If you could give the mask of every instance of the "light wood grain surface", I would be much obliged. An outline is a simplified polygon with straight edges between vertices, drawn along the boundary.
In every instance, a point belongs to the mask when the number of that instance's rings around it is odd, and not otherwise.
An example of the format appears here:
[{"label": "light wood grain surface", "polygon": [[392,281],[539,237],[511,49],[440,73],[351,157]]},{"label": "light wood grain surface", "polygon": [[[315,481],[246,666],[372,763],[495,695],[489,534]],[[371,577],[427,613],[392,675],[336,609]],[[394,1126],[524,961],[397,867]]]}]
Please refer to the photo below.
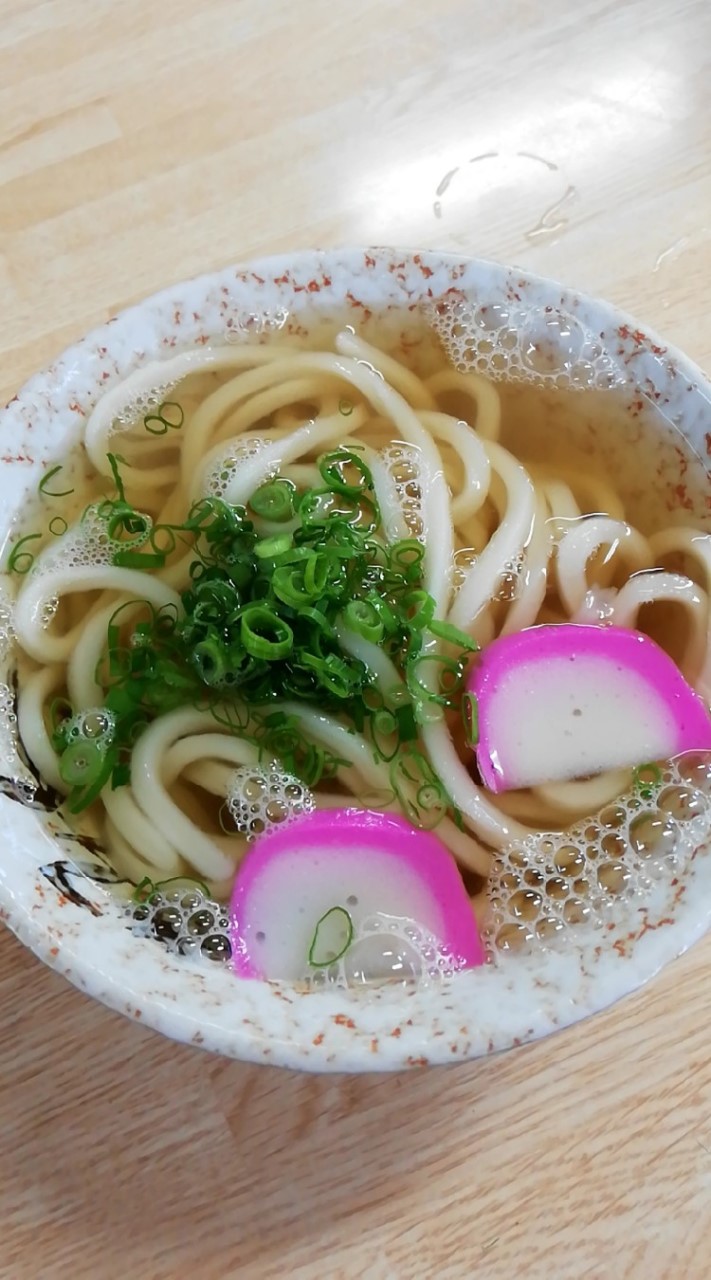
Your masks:
[{"label": "light wood grain surface", "polygon": [[[64,345],[115,310],[172,281],[251,255],[317,245],[372,243],[449,248],[513,261],[607,296],[643,318],[708,368],[711,364],[711,6],[701,0],[347,0],[0,0],[0,402]],[[89,1002],[39,965],[5,932],[0,938],[0,1276],[12,1280],[322,1277],[326,1280],[509,1277],[705,1280],[711,1272],[711,1041],[708,939],[637,996],[590,1022],[494,1061],[398,1077],[312,1079],[222,1061],[167,1043]]]}]

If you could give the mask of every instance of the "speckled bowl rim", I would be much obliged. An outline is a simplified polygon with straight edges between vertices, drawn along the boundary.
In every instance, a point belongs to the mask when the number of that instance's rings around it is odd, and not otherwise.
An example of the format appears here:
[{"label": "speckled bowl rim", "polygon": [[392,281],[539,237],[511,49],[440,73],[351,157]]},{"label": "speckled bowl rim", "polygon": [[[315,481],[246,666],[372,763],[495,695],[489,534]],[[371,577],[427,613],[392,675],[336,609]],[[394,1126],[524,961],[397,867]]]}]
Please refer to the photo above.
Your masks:
[{"label": "speckled bowl rim", "polygon": [[[679,892],[657,920],[649,912],[599,954],[577,965],[553,956],[538,957],[534,967],[513,959],[499,968],[466,972],[438,987],[362,994],[330,991],[303,995],[284,985],[238,981],[225,969],[202,970],[169,956],[155,941],[133,938],[113,908],[96,917],[58,893],[39,872],[54,847],[31,811],[2,795],[0,801],[5,841],[0,863],[0,918],[41,960],[102,1003],[173,1038],[239,1059],[317,1071],[392,1070],[473,1058],[519,1044],[580,1020],[641,985],[706,931],[711,915],[711,856],[694,859]],[[385,306],[409,306],[450,291],[493,302],[518,301],[535,309],[554,307],[577,316],[604,339],[703,455],[709,443],[711,385],[689,359],[612,305],[516,268],[448,253],[376,248],[305,251],[262,259],[170,286],[95,329],[22,387],[0,416],[0,497],[5,515],[18,507],[22,491],[35,483],[48,459],[79,437],[87,409],[106,388],[142,361],[171,354],[175,348],[227,337],[253,316],[281,309],[297,317],[317,303],[353,305],[364,312]]]}]

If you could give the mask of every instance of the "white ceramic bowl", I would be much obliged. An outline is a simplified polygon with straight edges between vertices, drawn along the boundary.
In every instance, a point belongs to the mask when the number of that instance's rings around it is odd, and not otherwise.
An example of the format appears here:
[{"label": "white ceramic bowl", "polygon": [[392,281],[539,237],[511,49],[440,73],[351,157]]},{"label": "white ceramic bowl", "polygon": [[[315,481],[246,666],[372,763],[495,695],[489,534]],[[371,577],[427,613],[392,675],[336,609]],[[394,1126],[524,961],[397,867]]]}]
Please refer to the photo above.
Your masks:
[{"label": "white ceramic bowl", "polygon": [[[111,896],[101,855],[85,850],[46,803],[41,789],[33,800],[1,793],[0,918],[45,962],[90,995],[168,1036],[234,1057],[318,1071],[357,1071],[393,1069],[469,1059],[535,1038],[592,1013],[641,984],[698,938],[708,925],[711,908],[711,857],[702,850],[686,869],[679,883],[605,933],[529,963],[512,955],[493,966],[459,974],[439,987],[406,990],[386,988],[365,994],[331,990],[303,995],[282,984],[238,981],[228,969],[199,967],[167,953],[158,941],[133,937]],[[88,412],[102,393],[140,364],[197,344],[239,340],[275,325],[297,331],[335,315],[370,329],[372,313],[402,313],[445,296],[476,306],[479,328],[495,330],[505,312],[557,358],[576,358],[589,342],[598,348],[598,362],[634,414],[639,403],[656,404],[703,458],[708,458],[711,390],[697,367],[613,307],[513,269],[449,255],[374,249],[299,253],[236,267],[173,287],[116,317],[70,349],[22,389],[0,416],[0,532],[5,536],[28,490],[34,488],[48,462],[78,441]],[[0,707],[0,774],[11,775],[14,725],[10,704]],[[667,483],[669,507],[678,500],[671,477]],[[57,862],[64,863],[64,887],[57,875]]]}]

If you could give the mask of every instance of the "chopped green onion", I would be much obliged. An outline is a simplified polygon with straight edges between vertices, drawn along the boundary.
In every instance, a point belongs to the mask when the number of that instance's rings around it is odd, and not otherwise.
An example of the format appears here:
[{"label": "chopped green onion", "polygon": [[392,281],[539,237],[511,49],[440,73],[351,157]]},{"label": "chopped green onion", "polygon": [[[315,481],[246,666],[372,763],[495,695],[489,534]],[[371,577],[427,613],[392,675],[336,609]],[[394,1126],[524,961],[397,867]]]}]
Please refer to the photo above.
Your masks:
[{"label": "chopped green onion", "polygon": [[400,742],[403,743],[416,739],[418,733],[418,729],[414,709],[411,704],[408,704],[397,708],[396,712]]},{"label": "chopped green onion", "polygon": [[448,622],[433,619],[429,624],[429,629],[436,637],[453,644],[469,652],[478,652],[480,647],[474,639]]},{"label": "chopped green onion", "polygon": [[240,635],[246,651],[254,657],[272,660],[285,657],[292,650],[294,638],[292,628],[269,607],[255,605],[249,607],[242,616],[240,622]]},{"label": "chopped green onion", "polygon": [[377,644],[382,638],[384,631],[384,626],[372,603],[366,600],[353,600],[346,606],[345,619],[349,628],[363,638]]},{"label": "chopped green onion", "polygon": [[58,537],[67,532],[68,524],[64,518],[60,516],[53,517],[48,526],[49,532]]},{"label": "chopped green onion", "polygon": [[372,473],[363,460],[354,453],[346,449],[335,451],[320,458],[318,464],[320,473],[327,487],[333,492],[356,498],[366,489],[372,489]]},{"label": "chopped green onion", "polygon": [[261,485],[250,498],[249,505],[254,514],[262,518],[276,522],[283,522],[292,518],[294,514],[294,501],[296,493],[296,486],[289,480],[280,478]]},{"label": "chopped green onion", "polygon": [[349,912],[342,906],[333,906],[318,921],[308,950],[308,964],[315,968],[325,968],[341,959],[350,947],[354,935],[353,922]]},{"label": "chopped green onion", "polygon": [[152,554],[127,550],[120,550],[115,552],[112,558],[112,562],[115,566],[146,571],[164,568],[165,563],[165,555],[157,552]]},{"label": "chopped green onion", "polygon": [[118,468],[118,462],[121,461],[119,456],[110,452],[106,455],[109,462],[112,475],[120,502],[125,504],[125,492]]},{"label": "chopped green onion", "polygon": [[21,549],[30,541],[40,539],[42,535],[38,534],[24,535],[14,546],[8,560],[8,571],[17,573],[23,575],[30,571],[36,557],[31,552]]},{"label": "chopped green onion", "polygon": [[[148,540],[151,547],[156,554],[160,554],[166,559],[170,555],[177,545],[177,539],[174,530],[168,525],[159,524],[152,526]],[[161,546],[161,540],[166,539]]]},{"label": "chopped green onion", "polygon": [[393,564],[399,569],[408,570],[420,567],[424,558],[425,550],[423,544],[415,539],[403,539],[393,544],[391,556]]},{"label": "chopped green onion", "polygon": [[178,876],[158,881],[153,886],[153,891],[159,893],[165,893],[168,891],[182,889],[186,892],[197,890],[203,894],[206,898],[210,898],[210,892],[208,886],[203,882],[190,876]]},{"label": "chopped green onion", "polygon": [[[280,476],[257,488],[246,507],[234,507],[216,497],[197,500],[181,523],[156,525],[126,499],[119,468],[120,455],[108,455],[116,493],[88,510],[104,523],[116,565],[140,569],[161,569],[179,543],[188,549],[188,571],[179,606],[158,611],[142,600],[128,600],[111,617],[95,677],[107,690],[104,704],[113,719],[113,736],[99,754],[73,757],[57,708],[52,741],[71,790],[67,804],[73,813],[87,807],[107,783],[116,788],[129,782],[132,745],[155,719],[185,704],[207,710],[227,732],[251,741],[264,761],[276,760],[312,787],[349,764],[310,739],[299,718],[270,710],[277,702],[292,702],[338,715],[346,727],[363,735],[376,757],[389,765],[393,798],[414,823],[428,827],[453,807],[450,798],[418,745],[420,726],[461,701],[463,672],[475,642],[434,617],[434,601],[423,586],[424,547],[411,537],[390,545],[384,540],[370,472],[353,447],[329,452],[319,460],[322,486],[301,490]],[[382,689],[365,663],[340,648],[339,625],[380,648],[394,666],[401,683]],[[34,561],[26,541],[14,550],[22,571]],[[452,646],[446,656],[436,652],[436,639]],[[279,520],[291,522],[282,532],[273,531]]]},{"label": "chopped green onion", "polygon": [[144,427],[150,434],[159,435],[166,435],[169,429],[178,429],[182,427],[185,417],[183,409],[177,402],[165,401],[159,405],[157,411],[144,416]]},{"label": "chopped green onion", "polygon": [[291,535],[285,533],[275,535],[257,542],[254,547],[254,554],[260,559],[277,559],[290,550],[293,544],[293,540]]},{"label": "chopped green onion", "polygon": [[83,738],[69,744],[62,753],[59,762],[59,772],[63,782],[70,786],[83,786],[92,783],[100,772],[103,765],[106,752],[105,748],[96,742]]},{"label": "chopped green onion", "polygon": [[130,899],[135,903],[141,904],[148,901],[155,891],[155,886],[153,881],[148,876],[144,876],[142,880],[136,885]]},{"label": "chopped green onion", "polygon": [[204,683],[208,685],[218,685],[225,675],[225,648],[216,636],[210,636],[195,646],[192,655],[192,661]]},{"label": "chopped green onion", "polygon": [[435,653],[420,655],[409,667],[407,673],[407,683],[413,697],[434,703],[444,707],[452,707],[455,696],[460,690],[464,673],[463,662]]},{"label": "chopped green onion", "polygon": [[341,398],[339,402],[339,412],[344,416],[349,416],[352,414],[354,406],[350,401],[345,398]]},{"label": "chopped green onion", "polygon": [[635,768],[633,772],[633,783],[635,788],[639,793],[642,799],[649,800],[653,798],[653,787],[660,784],[662,780],[662,771],[656,763],[646,763]]},{"label": "chopped green onion", "polygon": [[462,711],[468,742],[473,748],[478,744],[479,736],[478,705],[477,697],[468,691],[464,696],[462,702]]},{"label": "chopped green onion", "polygon": [[435,606],[435,601],[426,591],[420,589],[409,592],[403,603],[409,608],[409,627],[416,631],[421,631],[430,626],[433,617]]},{"label": "chopped green onion", "polygon": [[400,743],[398,735],[398,719],[392,711],[382,708],[373,715],[371,722],[371,735],[375,749],[376,757],[386,762],[390,762],[396,755],[400,747]]},{"label": "chopped green onion", "polygon": [[310,602],[313,598],[313,593],[305,588],[303,569],[286,566],[281,566],[275,569],[271,584],[272,590],[277,598],[289,607],[297,609],[303,604]]},{"label": "chopped green onion", "polygon": [[[449,801],[443,786],[422,751],[415,747],[409,746],[399,752],[390,765],[389,774],[392,788],[403,812],[414,824],[424,829],[429,829],[437,824],[448,808]],[[411,797],[415,787],[415,800]]]},{"label": "chopped green onion", "polygon": [[43,496],[58,498],[69,496],[74,492],[73,488],[68,489],[61,491],[53,491],[47,488],[48,482],[63,469],[62,465],[58,464],[45,473],[41,479],[38,486],[38,493]]}]

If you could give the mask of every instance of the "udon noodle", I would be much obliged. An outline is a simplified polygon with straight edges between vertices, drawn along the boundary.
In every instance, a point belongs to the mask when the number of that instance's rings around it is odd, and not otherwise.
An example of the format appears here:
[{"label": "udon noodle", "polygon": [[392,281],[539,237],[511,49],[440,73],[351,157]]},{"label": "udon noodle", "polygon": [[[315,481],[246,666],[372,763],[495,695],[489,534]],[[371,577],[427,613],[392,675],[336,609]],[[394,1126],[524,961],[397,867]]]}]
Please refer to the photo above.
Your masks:
[{"label": "udon noodle", "polygon": [[[16,542],[10,565],[20,576],[13,622],[20,653],[18,719],[23,748],[46,783],[68,797],[77,779],[61,763],[56,728],[72,721],[98,749],[110,736],[114,714],[105,708],[115,672],[107,655],[111,633],[115,654],[141,646],[141,622],[181,616],[201,531],[185,526],[189,515],[205,498],[247,509],[254,493],[280,477],[298,494],[322,486],[319,457],[338,449],[363,460],[382,520],[371,538],[385,547],[414,540],[422,547],[419,588],[432,600],[431,617],[482,645],[539,623],[600,622],[650,631],[705,700],[711,698],[710,538],[700,530],[674,525],[645,535],[631,523],[619,493],[596,471],[556,462],[524,461],[502,443],[502,401],[496,385],[479,374],[457,372],[442,360],[418,372],[346,329],[328,350],[307,350],[280,343],[202,348],[141,368],[102,397],[87,422],[83,449],[42,487],[42,519],[51,529],[34,541]],[[137,723],[123,776],[104,780],[89,809],[118,871],[135,882],[193,874],[225,899],[251,836],[236,820],[235,780],[265,761],[264,745],[237,687],[225,683],[203,704],[190,692]],[[430,784],[438,837],[452,851],[477,909],[495,853],[544,830],[560,830],[611,801],[631,785],[627,768],[492,796],[478,781],[457,712],[432,700],[416,718],[416,771],[394,790],[391,760],[374,746],[372,719],[361,723],[318,701],[294,698],[270,704],[330,766],[314,782],[294,780],[283,804],[299,807],[309,786],[317,810],[348,804],[413,815],[414,793]],[[402,671],[387,649],[341,622],[337,637],[344,655],[362,664],[375,691],[407,701]],[[297,516],[282,522],[251,512],[259,538],[266,540],[294,532]],[[445,630],[425,641],[428,656],[452,656],[451,635]],[[20,534],[37,533],[37,509]],[[116,564],[115,545],[130,551]]]}]

